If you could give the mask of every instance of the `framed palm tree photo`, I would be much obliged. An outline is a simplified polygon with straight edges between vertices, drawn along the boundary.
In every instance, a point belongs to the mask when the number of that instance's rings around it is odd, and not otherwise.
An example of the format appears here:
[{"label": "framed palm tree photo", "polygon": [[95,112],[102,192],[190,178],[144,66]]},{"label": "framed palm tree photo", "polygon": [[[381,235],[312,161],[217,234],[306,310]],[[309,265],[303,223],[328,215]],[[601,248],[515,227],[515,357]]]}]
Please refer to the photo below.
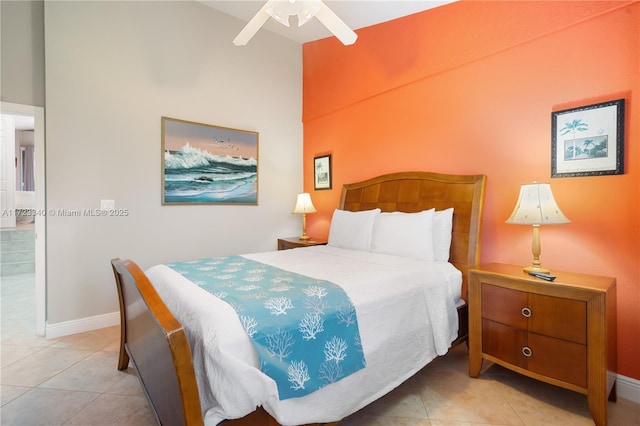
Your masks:
[{"label": "framed palm tree photo", "polygon": [[319,190],[332,189],[331,164],[331,155],[322,155],[324,156],[314,157],[314,189]]},{"label": "framed palm tree photo", "polygon": [[606,102],[584,106],[578,108],[552,112],[552,163],[551,178],[624,174],[624,98]]}]

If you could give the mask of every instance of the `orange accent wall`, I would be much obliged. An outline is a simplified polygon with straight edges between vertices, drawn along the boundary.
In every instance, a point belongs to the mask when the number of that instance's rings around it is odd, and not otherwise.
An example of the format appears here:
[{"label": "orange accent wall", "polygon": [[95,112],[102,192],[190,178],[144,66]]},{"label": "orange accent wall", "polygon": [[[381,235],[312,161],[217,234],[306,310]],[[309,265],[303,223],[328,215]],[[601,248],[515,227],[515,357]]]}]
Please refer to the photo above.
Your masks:
[{"label": "orange accent wall", "polygon": [[[303,45],[304,185],[319,212],[308,216],[307,233],[319,237],[327,236],[332,210],[338,206],[342,184],[361,180],[384,173],[406,170],[423,170],[447,173],[486,173],[488,180],[482,235],[481,262],[501,262],[528,265],[531,260],[531,227],[504,224],[516,202],[520,185],[534,180],[550,182],[557,202],[572,224],[541,227],[542,261],[546,267],[617,277],[618,373],[640,380],[640,150],[640,1],[550,2],[462,1],[357,31],[359,38],[353,46],[343,46],[333,37]],[[626,98],[625,175],[551,179],[551,112],[621,98]],[[332,154],[333,190],[313,191],[313,157],[324,154]]]}]

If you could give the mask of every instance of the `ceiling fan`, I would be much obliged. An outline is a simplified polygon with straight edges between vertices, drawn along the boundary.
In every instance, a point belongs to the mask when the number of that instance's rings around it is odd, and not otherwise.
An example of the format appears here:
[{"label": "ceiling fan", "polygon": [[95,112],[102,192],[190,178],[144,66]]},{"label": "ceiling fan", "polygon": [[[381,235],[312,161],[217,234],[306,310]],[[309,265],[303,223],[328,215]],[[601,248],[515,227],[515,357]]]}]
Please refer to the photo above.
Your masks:
[{"label": "ceiling fan", "polygon": [[314,16],[344,44],[349,45],[353,44],[357,38],[357,34],[350,28],[321,0],[268,0],[265,4],[247,24],[236,37],[233,42],[237,46],[246,45],[251,39],[270,17],[288,27],[290,16],[297,15],[298,19],[298,26],[301,26]]}]

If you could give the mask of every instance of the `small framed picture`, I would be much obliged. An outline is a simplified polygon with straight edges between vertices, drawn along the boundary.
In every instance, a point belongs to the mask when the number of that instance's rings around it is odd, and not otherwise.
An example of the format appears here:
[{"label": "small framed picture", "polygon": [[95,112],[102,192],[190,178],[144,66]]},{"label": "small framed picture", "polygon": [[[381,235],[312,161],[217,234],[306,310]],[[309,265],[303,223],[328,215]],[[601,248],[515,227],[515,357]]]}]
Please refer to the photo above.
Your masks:
[{"label": "small framed picture", "polygon": [[552,178],[565,177],[607,175],[624,174],[624,99],[615,100],[552,113]]},{"label": "small framed picture", "polygon": [[331,155],[323,155],[325,156],[314,157],[314,189],[319,190],[332,189],[331,162]]}]

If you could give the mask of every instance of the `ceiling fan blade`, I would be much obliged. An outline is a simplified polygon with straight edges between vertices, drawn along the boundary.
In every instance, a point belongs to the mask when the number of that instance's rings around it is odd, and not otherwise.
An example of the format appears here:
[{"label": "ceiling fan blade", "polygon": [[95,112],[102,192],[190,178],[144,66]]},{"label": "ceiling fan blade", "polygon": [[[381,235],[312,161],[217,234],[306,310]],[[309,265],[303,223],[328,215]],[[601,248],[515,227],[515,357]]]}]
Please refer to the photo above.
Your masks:
[{"label": "ceiling fan blade", "polygon": [[354,43],[358,37],[356,33],[339,18],[324,2],[320,1],[320,8],[315,17],[326,27],[345,45],[350,45]]},{"label": "ceiling fan blade", "polygon": [[267,12],[267,8],[271,6],[272,0],[266,2],[266,3],[247,24],[236,37],[232,42],[237,46],[241,46],[246,45],[257,32],[264,24],[268,20],[270,16]]}]

